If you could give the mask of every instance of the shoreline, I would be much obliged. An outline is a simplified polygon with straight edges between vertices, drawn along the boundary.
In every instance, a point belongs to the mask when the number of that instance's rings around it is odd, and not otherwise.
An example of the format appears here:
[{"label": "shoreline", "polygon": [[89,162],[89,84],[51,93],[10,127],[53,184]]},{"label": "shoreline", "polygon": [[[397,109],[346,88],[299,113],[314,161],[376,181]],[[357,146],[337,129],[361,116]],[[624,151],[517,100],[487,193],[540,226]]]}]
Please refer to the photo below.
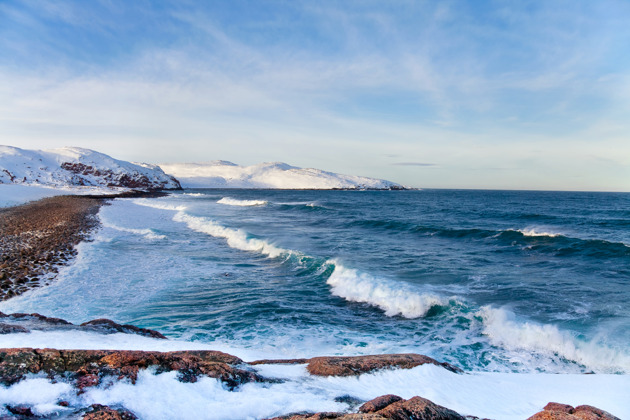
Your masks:
[{"label": "shoreline", "polygon": [[[76,255],[75,247],[80,241],[89,240],[100,224],[97,216],[100,206],[108,204],[109,200],[116,198],[149,197],[168,195],[161,192],[131,192],[104,196],[58,196],[0,210],[0,245],[3,258],[0,262],[0,267],[8,261],[3,246],[21,258],[1,269],[0,273],[15,273],[15,279],[3,274],[0,286],[9,281],[16,291],[11,295],[2,289],[2,301],[36,287],[41,287],[54,280],[58,267],[71,263]],[[49,379],[55,381],[61,378],[72,386],[78,396],[86,390],[105,382],[112,376],[124,381],[130,378],[121,373],[144,371],[152,367],[165,372],[178,371],[193,368],[199,370],[200,376],[213,378],[215,373],[207,363],[216,362],[203,359],[203,354],[194,350],[171,352],[92,350],[74,351],[73,355],[97,360],[89,363],[100,363],[104,369],[93,370],[91,366],[81,365],[74,369],[61,370],[57,367],[62,360],[62,366],[67,367],[67,353],[62,350],[17,348],[0,349],[0,364],[7,361],[5,353],[14,359],[7,364],[9,370],[22,369],[27,357],[40,364],[44,357],[51,357],[51,366],[58,370],[52,376],[43,365],[34,365],[28,373],[49,373]],[[289,411],[276,419],[315,419],[332,418],[349,419],[452,418],[477,418],[469,415],[462,416],[454,412],[457,417],[411,417],[420,407],[445,408],[444,406],[428,405],[423,401],[415,400],[426,396],[422,395],[406,399],[380,401],[385,395],[375,399],[372,405],[382,408],[376,411],[356,413],[360,402],[354,401],[350,405],[352,411],[316,413],[293,413]],[[354,362],[363,357],[390,358],[398,355],[377,355],[350,357],[316,357],[309,359],[275,360],[259,360],[249,363],[240,362],[228,368],[222,365],[220,372],[228,372],[227,377],[231,375],[247,375],[246,371],[230,371],[242,363],[247,367],[268,364],[303,364],[312,359],[344,359]],[[531,419],[553,418],[570,420],[582,418],[572,415],[581,409],[561,404],[556,404],[547,409],[550,413],[535,414]],[[378,371],[408,368],[380,363],[362,371],[355,366],[350,367],[356,377]],[[13,314],[11,323],[23,328],[32,328],[31,324],[23,324],[21,320],[47,318],[34,314]],[[114,325],[101,322],[88,328],[117,329],[134,327],[127,325],[121,326],[111,321]],[[66,321],[48,318],[66,329],[71,328]],[[110,362],[114,357],[123,361],[113,367]],[[40,273],[34,282],[27,272]],[[5,380],[4,386],[16,386],[28,376],[11,385]],[[17,328],[7,334],[26,333]],[[611,415],[591,418],[618,419]],[[12,413],[20,408],[11,406],[8,410]],[[344,376],[332,372],[331,377]],[[68,401],[59,400],[60,407]],[[73,408],[85,412],[88,408]],[[259,382],[254,377],[251,384]],[[174,352],[179,358],[172,358]],[[271,377],[270,386],[275,383]],[[17,279],[27,279],[21,283]],[[236,388],[241,384],[233,383]],[[206,369],[211,375],[204,373]]]},{"label": "shoreline", "polygon": [[163,192],[130,191],[121,193],[102,195],[65,195],[49,197],[12,207],[0,208],[0,302],[19,295],[29,290],[47,285],[54,280],[60,267],[70,264],[76,256],[76,246],[83,241],[90,240],[92,234],[101,226],[97,215],[101,206],[116,198],[155,197],[167,195]]}]

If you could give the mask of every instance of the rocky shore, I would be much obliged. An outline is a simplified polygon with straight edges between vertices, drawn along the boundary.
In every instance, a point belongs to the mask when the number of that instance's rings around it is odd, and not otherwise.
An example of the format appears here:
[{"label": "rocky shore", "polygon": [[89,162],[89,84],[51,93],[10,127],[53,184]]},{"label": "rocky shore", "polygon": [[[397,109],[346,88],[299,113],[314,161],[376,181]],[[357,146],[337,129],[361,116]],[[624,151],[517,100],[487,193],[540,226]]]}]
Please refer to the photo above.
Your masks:
[{"label": "rocky shore", "polygon": [[[260,360],[247,362],[227,353],[211,350],[171,351],[167,352],[128,350],[83,350],[40,348],[0,348],[0,391],[9,389],[31,378],[42,378],[55,383],[64,383],[71,387],[74,396],[81,396],[93,389],[105,388],[120,381],[135,384],[141,372],[146,371],[156,374],[173,372],[180,383],[193,383],[205,378],[217,379],[227,391],[234,392],[249,384],[274,385],[284,380],[262,375],[258,365],[302,364],[308,374],[314,377],[355,377],[389,369],[411,369],[427,363],[460,375],[466,374],[457,367],[420,354],[395,354],[348,357],[328,356],[298,359]],[[89,238],[91,232],[98,227],[97,213],[100,206],[121,195],[105,196],[65,196],[49,198],[17,207],[0,209],[0,299],[4,300],[51,282],[60,266],[68,263],[76,254],[75,248],[78,243]],[[349,395],[340,395],[335,401],[346,403],[348,409],[343,412],[288,412],[271,420],[333,419],[352,420],[446,420],[479,419],[471,413],[461,413],[439,405],[420,395],[405,399],[390,393],[364,402]],[[158,331],[120,324],[108,319],[96,319],[76,325],[62,319],[36,314],[4,314],[0,312],[0,334],[28,334],[35,331],[70,330],[100,334],[135,334],[158,339],[167,339]],[[82,399],[73,397],[54,402],[60,411],[52,416],[38,416],[33,406],[0,402],[0,419],[56,418],[98,420],[133,420],[139,417],[126,407],[79,403]],[[552,401],[527,420],[621,420],[606,411],[588,405],[572,406]],[[122,194],[127,197],[145,193]]]},{"label": "rocky shore", "polygon": [[[261,365],[302,364],[309,375],[321,377],[356,377],[386,369],[409,369],[426,364],[438,366],[456,374],[466,374],[457,367],[420,354],[394,354],[347,357],[329,356],[300,359],[269,359],[246,362],[235,356],[220,351],[206,350],[172,351],[167,352],[122,350],[62,350],[46,348],[0,348],[0,387],[11,387],[30,377],[44,377],[51,381],[68,383],[78,396],[95,387],[107,387],[117,381],[127,381],[135,385],[141,371],[148,370],[155,374],[176,372],[178,382],[193,383],[204,377],[217,379],[228,391],[238,391],[240,387],[250,383],[277,384],[284,380],[264,376],[256,368]],[[415,396],[406,400],[396,395],[388,394],[364,402],[351,396],[340,396],[338,401],[347,403],[347,412],[288,413],[272,420],[311,420],[332,419],[355,420],[449,420],[479,419],[469,413],[462,414],[437,404],[421,396]],[[101,334],[124,333],[162,339],[167,339],[157,331],[117,323],[107,319],[93,320],[76,325],[59,318],[53,318],[38,314],[0,314],[0,334],[22,334],[37,330],[77,330]],[[613,415],[595,407],[585,405],[576,407],[558,403],[549,403],[543,410],[532,415],[528,420],[590,420],[595,419],[620,420]],[[137,415],[124,407],[110,407],[98,404],[83,406],[60,399],[56,404],[66,410],[63,418],[86,419],[137,419]],[[26,419],[38,417],[30,406],[4,404],[6,415],[0,419]]]},{"label": "rocky shore", "polygon": [[0,300],[5,300],[21,294],[30,289],[49,284],[61,266],[68,264],[76,255],[76,244],[89,238],[91,232],[98,227],[97,215],[100,206],[117,197],[158,196],[164,194],[159,192],[130,192],[128,193],[106,195],[60,196],[48,198],[14,207],[0,208]]}]

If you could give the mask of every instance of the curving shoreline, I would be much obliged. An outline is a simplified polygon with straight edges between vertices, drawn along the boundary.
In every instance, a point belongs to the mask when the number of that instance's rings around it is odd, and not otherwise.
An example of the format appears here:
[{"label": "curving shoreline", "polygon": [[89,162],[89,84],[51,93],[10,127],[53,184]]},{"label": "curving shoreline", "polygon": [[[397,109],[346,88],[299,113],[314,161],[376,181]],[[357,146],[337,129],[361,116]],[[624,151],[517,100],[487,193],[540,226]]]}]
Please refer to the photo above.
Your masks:
[{"label": "curving shoreline", "polygon": [[131,192],[107,195],[79,195],[55,196],[13,207],[0,208],[0,300],[5,300],[23,293],[28,290],[50,284],[61,266],[69,264],[76,255],[76,246],[82,241],[90,239],[92,233],[98,228],[100,223],[97,216],[100,206],[106,205],[109,200],[116,198],[147,197],[161,196],[167,194],[159,192]]},{"label": "curving shoreline", "polygon": [[[424,363],[436,364],[453,372],[459,370],[421,355],[383,355],[348,357],[319,357],[308,359],[278,360],[264,360],[247,363],[233,356],[213,351],[183,351],[171,352],[108,350],[64,350],[20,348],[16,349],[0,349],[0,369],[9,375],[0,380],[6,386],[19,383],[30,374],[48,375],[54,381],[68,381],[78,395],[92,387],[97,387],[109,379],[133,381],[139,371],[152,368],[160,372],[177,371],[182,382],[193,382],[204,376],[218,379],[229,388],[234,389],[247,382],[275,382],[257,375],[254,366],[262,364],[307,364],[309,375],[332,376],[358,376],[384,369],[409,369]],[[0,247],[2,251],[0,289],[4,300],[33,288],[42,286],[53,279],[58,267],[70,263],[76,254],[75,246],[83,240],[88,240],[99,224],[97,210],[110,199],[120,197],[147,196],[146,192],[106,196],[63,196],[46,199],[20,206],[0,210]],[[277,419],[319,419],[330,418],[353,419],[448,419],[477,418],[461,415],[418,396],[405,400],[390,396],[383,396],[367,402],[356,411],[359,403],[353,405],[352,412],[289,413]],[[66,321],[35,314],[14,314],[6,316],[0,313],[0,333],[17,334],[39,328],[38,323],[56,325],[60,328],[86,328],[92,331],[136,333],[133,326],[117,324],[108,320],[97,320],[74,326]],[[533,415],[532,419],[552,418],[570,420],[590,418],[617,419],[611,415],[593,407],[581,406],[575,408],[557,403],[548,405],[544,411]],[[136,418],[134,414],[123,408],[93,407],[70,407],[85,418]],[[28,416],[29,407],[7,407],[12,414]],[[67,407],[68,401],[58,401],[59,407]],[[309,367],[317,363],[320,373]]]}]

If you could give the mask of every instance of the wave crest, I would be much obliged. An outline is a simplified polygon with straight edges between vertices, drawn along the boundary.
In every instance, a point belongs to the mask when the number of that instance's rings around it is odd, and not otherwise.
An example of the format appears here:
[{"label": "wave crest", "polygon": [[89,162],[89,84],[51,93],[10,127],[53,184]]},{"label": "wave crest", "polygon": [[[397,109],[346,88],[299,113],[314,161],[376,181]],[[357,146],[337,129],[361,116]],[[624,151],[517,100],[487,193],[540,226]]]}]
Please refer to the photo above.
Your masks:
[{"label": "wave crest", "polygon": [[487,336],[491,344],[509,350],[535,352],[540,354],[552,356],[556,355],[584,366],[599,373],[630,373],[630,355],[594,341],[589,342],[578,339],[566,331],[562,331],[554,325],[517,321],[513,313],[503,308],[494,308],[490,306],[483,306],[476,314],[483,320],[483,334]]},{"label": "wave crest", "polygon": [[354,269],[348,269],[334,260],[327,261],[335,267],[327,282],[332,288],[332,294],[351,301],[370,304],[383,310],[387,316],[393,316],[400,315],[406,318],[417,318],[425,316],[433,306],[446,306],[450,301],[434,294],[418,293],[400,284],[393,284],[384,279],[380,279]]},{"label": "wave crest", "polygon": [[224,197],[217,201],[218,204],[230,205],[235,206],[259,206],[268,204],[268,202],[264,200],[243,200],[235,199],[228,197]]},{"label": "wave crest", "polygon": [[255,238],[248,237],[247,233],[240,229],[236,229],[228,228],[208,219],[189,215],[183,212],[178,212],[173,218],[174,221],[186,223],[189,228],[200,233],[205,233],[211,236],[226,239],[229,246],[233,248],[246,251],[257,252],[272,258],[278,257],[291,254],[292,251],[277,247],[264,240]]}]

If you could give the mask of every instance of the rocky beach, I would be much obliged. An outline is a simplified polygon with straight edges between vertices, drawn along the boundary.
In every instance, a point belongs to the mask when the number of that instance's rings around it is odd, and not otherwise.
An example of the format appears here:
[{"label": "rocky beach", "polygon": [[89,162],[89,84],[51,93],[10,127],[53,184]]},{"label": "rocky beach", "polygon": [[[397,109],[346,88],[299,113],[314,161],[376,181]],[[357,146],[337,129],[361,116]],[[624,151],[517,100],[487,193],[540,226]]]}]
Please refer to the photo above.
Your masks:
[{"label": "rocky beach", "polygon": [[[459,367],[419,354],[386,354],[348,357],[328,356],[294,359],[272,359],[245,361],[240,358],[220,351],[206,350],[171,351],[166,352],[129,350],[83,350],[40,348],[0,348],[0,383],[9,390],[29,378],[46,378],[54,383],[61,382],[69,385],[77,397],[94,387],[109,387],[118,382],[136,383],[141,372],[149,371],[153,374],[174,372],[179,383],[194,383],[205,377],[219,381],[226,391],[235,392],[248,383],[273,385],[285,381],[257,371],[262,365],[300,365],[313,377],[359,377],[381,371],[407,369],[429,364],[458,375],[467,375]],[[0,243],[2,251],[2,299],[7,299],[53,281],[59,266],[71,263],[77,243],[90,239],[90,234],[100,225],[97,216],[100,207],[116,196],[59,196],[0,210]],[[336,400],[347,405],[343,412],[288,412],[274,419],[294,420],[303,419],[440,420],[478,419],[471,413],[461,413],[434,403],[421,395],[405,399],[393,394],[388,394],[366,401],[349,395]],[[64,320],[34,313],[0,314],[0,334],[28,334],[33,332],[76,331],[97,334],[127,334],[167,340],[160,332],[131,325],[122,325],[108,319],[97,319],[76,325]],[[137,419],[137,415],[126,407],[97,404],[83,405],[63,399],[55,402],[64,411],[49,417],[23,404],[5,404],[7,414],[1,418],[23,419],[34,418]],[[551,402],[528,419],[587,420],[593,419],[618,420],[614,415],[588,405],[574,406]]]}]

